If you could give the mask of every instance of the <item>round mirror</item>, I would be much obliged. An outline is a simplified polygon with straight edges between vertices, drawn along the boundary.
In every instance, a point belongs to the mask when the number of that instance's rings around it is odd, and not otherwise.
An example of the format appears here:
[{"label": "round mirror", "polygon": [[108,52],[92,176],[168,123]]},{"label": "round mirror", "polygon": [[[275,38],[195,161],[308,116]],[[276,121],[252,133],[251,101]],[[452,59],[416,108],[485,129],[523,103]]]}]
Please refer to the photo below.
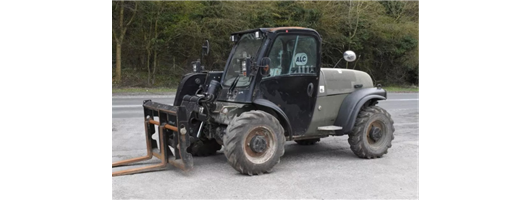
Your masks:
[{"label": "round mirror", "polygon": [[271,59],[269,57],[265,57],[261,59],[259,65],[260,70],[259,68],[259,70],[263,77],[264,76],[268,76],[270,73],[270,69]]},{"label": "round mirror", "polygon": [[356,55],[353,51],[349,50],[345,51],[343,55],[345,60],[349,62],[352,62],[356,60]]},{"label": "round mirror", "polygon": [[260,66],[261,67],[269,67],[270,63],[271,63],[271,59],[268,57],[264,57],[261,59]]}]

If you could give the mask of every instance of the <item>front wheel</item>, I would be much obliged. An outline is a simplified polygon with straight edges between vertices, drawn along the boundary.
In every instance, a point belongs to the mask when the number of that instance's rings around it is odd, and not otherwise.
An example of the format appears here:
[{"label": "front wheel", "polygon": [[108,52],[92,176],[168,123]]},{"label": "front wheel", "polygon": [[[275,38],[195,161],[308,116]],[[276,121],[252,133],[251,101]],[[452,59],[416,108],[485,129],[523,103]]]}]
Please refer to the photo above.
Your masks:
[{"label": "front wheel", "polygon": [[223,137],[224,149],[224,153],[230,164],[233,168],[243,174],[253,175],[266,173],[271,171],[274,166],[279,163],[281,157],[284,153],[284,146],[285,142],[284,129],[275,117],[263,111],[254,110],[254,111],[245,112],[231,121],[227,128],[227,132]]},{"label": "front wheel", "polygon": [[389,113],[385,110],[377,106],[370,106],[362,109],[358,115],[353,131],[349,135],[348,141],[352,150],[358,157],[371,159],[372,158],[378,158],[387,153],[389,148],[392,146],[391,142],[394,138],[393,134],[395,130],[393,124],[394,123]]}]

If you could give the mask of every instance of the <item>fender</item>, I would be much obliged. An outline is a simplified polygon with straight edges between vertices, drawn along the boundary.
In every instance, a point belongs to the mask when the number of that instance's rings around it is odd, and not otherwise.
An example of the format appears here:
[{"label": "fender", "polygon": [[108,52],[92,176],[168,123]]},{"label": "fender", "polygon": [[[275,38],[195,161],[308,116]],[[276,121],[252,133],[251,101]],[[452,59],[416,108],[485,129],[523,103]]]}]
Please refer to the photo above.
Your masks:
[{"label": "fender", "polygon": [[352,130],[353,130],[357,116],[360,111],[362,107],[367,101],[372,100],[387,100],[387,93],[384,89],[378,88],[364,88],[362,89],[358,89],[346,96],[342,103],[334,125],[343,127],[342,130],[335,131],[337,135],[342,135]]},{"label": "fender", "polygon": [[286,131],[287,131],[289,135],[289,139],[287,140],[292,140],[292,130],[289,119],[283,110],[282,110],[276,105],[270,101],[265,99],[255,99],[253,102],[254,104],[268,108],[272,109],[273,110],[277,113],[278,119],[283,126],[285,130]]},{"label": "fender", "polygon": [[[174,101],[173,106],[179,106],[181,103],[185,95],[194,95],[199,88],[199,86],[203,84],[205,80],[206,76],[206,73],[189,73],[185,75],[184,75],[177,89]],[[198,83],[195,81],[199,79]]]}]

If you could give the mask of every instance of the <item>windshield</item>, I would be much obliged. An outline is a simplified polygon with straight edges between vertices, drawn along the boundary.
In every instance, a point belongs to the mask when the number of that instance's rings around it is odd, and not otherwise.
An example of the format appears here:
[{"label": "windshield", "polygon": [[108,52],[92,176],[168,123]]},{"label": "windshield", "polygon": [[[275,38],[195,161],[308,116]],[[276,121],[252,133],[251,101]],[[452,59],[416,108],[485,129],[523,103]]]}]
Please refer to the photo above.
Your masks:
[{"label": "windshield", "polygon": [[223,85],[230,86],[233,82],[238,76],[240,77],[237,83],[236,87],[249,85],[250,83],[249,77],[243,75],[242,67],[242,63],[244,63],[246,58],[255,59],[257,52],[261,46],[263,38],[255,38],[253,33],[248,33],[243,35],[242,35],[236,47],[234,54],[229,62],[224,80]]}]

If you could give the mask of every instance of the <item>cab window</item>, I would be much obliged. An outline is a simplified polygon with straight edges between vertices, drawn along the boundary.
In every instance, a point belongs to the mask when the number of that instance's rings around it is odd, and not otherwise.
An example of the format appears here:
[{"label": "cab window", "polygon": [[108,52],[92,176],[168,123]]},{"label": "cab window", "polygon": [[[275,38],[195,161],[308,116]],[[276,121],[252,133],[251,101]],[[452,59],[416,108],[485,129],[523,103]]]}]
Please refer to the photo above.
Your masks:
[{"label": "cab window", "polygon": [[315,38],[311,36],[299,35],[280,35],[275,40],[268,56],[271,60],[270,77],[275,76],[291,74],[316,74],[317,60],[317,47]]}]

